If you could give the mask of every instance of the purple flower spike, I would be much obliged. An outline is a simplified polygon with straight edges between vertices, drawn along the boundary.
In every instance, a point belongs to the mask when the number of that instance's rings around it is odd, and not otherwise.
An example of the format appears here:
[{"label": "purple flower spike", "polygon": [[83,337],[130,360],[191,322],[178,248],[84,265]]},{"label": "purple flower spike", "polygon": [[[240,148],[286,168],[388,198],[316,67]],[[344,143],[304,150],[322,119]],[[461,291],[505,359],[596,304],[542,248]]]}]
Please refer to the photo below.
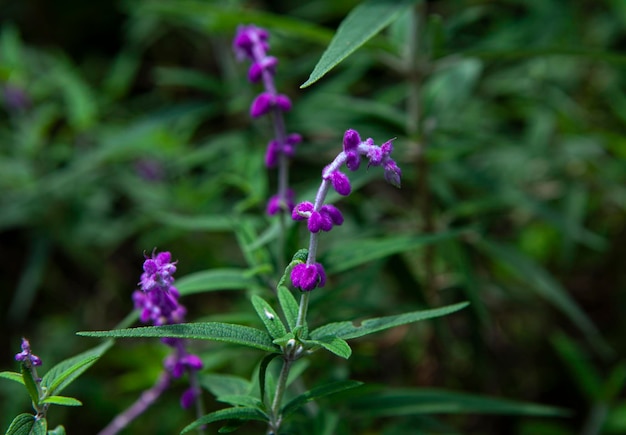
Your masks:
[{"label": "purple flower spike", "polygon": [[264,52],[270,49],[267,41],[269,37],[269,33],[264,29],[251,25],[246,26],[239,26],[233,42],[233,48],[238,59],[242,60],[247,57],[254,60],[254,49],[256,45]]},{"label": "purple flower spike", "polygon": [[309,202],[302,202],[297,205],[293,208],[292,215],[292,219],[298,221],[304,220],[309,218],[314,208],[313,204]]},{"label": "purple flower spike", "polygon": [[401,169],[397,165],[395,161],[390,158],[384,163],[384,176],[387,181],[394,186],[400,188],[401,186]]},{"label": "purple flower spike", "polygon": [[188,409],[193,405],[196,400],[198,396],[196,389],[192,387],[189,387],[189,388],[185,390],[181,396],[180,401],[180,406],[184,409]]},{"label": "purple flower spike", "polygon": [[323,287],[326,282],[326,275],[323,267],[319,262],[314,264],[298,264],[292,269],[291,276],[292,284],[303,291],[310,291],[318,287]]},{"label": "purple flower spike", "polygon": [[274,96],[268,92],[264,92],[259,95],[256,98],[253,102],[250,109],[250,114],[252,118],[257,118],[266,114],[270,111],[273,105]]},{"label": "purple flower spike", "polygon": [[266,167],[271,168],[275,167],[278,162],[281,149],[279,142],[276,140],[271,140],[268,144],[265,157],[265,161]]},{"label": "purple flower spike", "polygon": [[278,60],[275,57],[269,56],[258,62],[254,62],[250,67],[248,74],[248,78],[250,82],[255,83],[259,82],[262,78],[263,72],[266,71],[273,75],[275,72],[276,65],[278,64]]},{"label": "purple flower spike", "polygon": [[329,178],[331,182],[333,187],[340,195],[345,196],[349,195],[351,192],[351,187],[349,179],[345,174],[339,171],[335,171],[330,174]]},{"label": "purple flower spike", "polygon": [[31,365],[36,367],[42,365],[42,362],[40,358],[32,353],[29,342],[26,338],[22,338],[21,349],[23,351],[15,355],[15,360],[22,362],[29,366]]}]

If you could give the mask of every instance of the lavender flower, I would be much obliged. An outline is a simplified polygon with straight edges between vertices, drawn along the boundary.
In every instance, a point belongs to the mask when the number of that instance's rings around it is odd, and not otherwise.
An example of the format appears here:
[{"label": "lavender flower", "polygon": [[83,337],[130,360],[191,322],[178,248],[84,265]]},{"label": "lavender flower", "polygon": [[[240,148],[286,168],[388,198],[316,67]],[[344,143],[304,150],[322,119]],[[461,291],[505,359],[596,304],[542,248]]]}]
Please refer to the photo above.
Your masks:
[{"label": "lavender flower", "polygon": [[[183,322],[186,311],[185,307],[178,302],[179,292],[174,286],[174,279],[173,275],[176,271],[176,262],[171,261],[171,254],[167,252],[156,253],[154,250],[151,257],[147,257],[143,265],[143,271],[139,284],[141,288],[133,293],[133,299],[136,309],[141,310],[140,318],[143,323],[151,323],[155,325],[175,324]],[[191,374],[202,369],[202,362],[199,357],[186,351],[184,339],[175,338],[163,338],[162,341],[167,345],[174,348],[174,352],[168,356],[164,362],[165,370],[174,378],[180,378],[185,371]],[[190,397],[188,393],[180,402],[186,407],[190,406]],[[194,393],[194,398],[198,395]]]},{"label": "lavender flower", "polygon": [[293,208],[292,219],[299,221],[306,220],[308,229],[311,233],[307,259],[306,263],[296,265],[292,270],[291,275],[292,285],[304,291],[310,291],[317,287],[325,286],[326,277],[323,266],[315,262],[319,232],[332,230],[335,225],[342,225],[343,217],[339,209],[330,204],[324,204],[327,193],[331,186],[342,196],[350,195],[351,189],[350,181],[346,174],[340,171],[341,167],[345,164],[349,170],[354,171],[358,169],[360,165],[361,156],[368,158],[368,166],[383,166],[385,179],[394,186],[400,187],[401,170],[391,156],[393,149],[392,140],[387,141],[381,146],[377,146],[371,138],[361,140],[360,135],[354,130],[349,129],[345,132],[343,140],[343,150],[322,172],[322,182],[316,196],[315,203],[305,201],[298,204]]},{"label": "lavender flower", "polygon": [[23,351],[15,355],[15,360],[24,363],[28,367],[32,366],[36,367],[37,366],[41,366],[42,362],[40,358],[32,353],[29,342],[26,338],[22,338],[21,349]]},{"label": "lavender flower", "polygon": [[278,167],[279,172],[278,191],[276,195],[270,198],[266,208],[267,213],[272,215],[285,210],[291,211],[293,207],[293,200],[290,200],[288,184],[288,159],[294,155],[295,146],[303,140],[298,133],[287,134],[283,117],[283,113],[291,110],[292,104],[288,96],[277,93],[274,81],[278,60],[274,57],[268,55],[269,47],[269,34],[267,30],[251,25],[245,25],[238,28],[233,43],[233,49],[239,61],[247,59],[252,62],[248,72],[248,78],[251,83],[263,82],[264,90],[255,98],[250,107],[250,117],[257,118],[271,113],[274,126],[275,136],[268,144],[265,159],[265,163],[268,168]]}]

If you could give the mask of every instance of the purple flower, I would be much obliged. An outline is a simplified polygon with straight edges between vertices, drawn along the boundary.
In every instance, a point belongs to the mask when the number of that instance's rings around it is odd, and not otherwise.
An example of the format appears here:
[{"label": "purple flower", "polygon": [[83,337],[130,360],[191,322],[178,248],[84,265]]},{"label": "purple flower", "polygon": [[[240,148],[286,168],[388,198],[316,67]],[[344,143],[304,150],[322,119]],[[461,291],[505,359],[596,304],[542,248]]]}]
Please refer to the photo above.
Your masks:
[{"label": "purple flower", "polygon": [[181,396],[180,401],[180,406],[184,409],[189,409],[193,404],[196,400],[199,395],[198,391],[193,387],[189,387],[189,388],[185,390]]},{"label": "purple flower", "polygon": [[173,274],[176,270],[175,262],[171,262],[171,254],[168,252],[163,252],[156,254],[153,251],[151,258],[146,258],[143,267],[144,272],[141,276],[140,285],[144,292],[148,292],[157,287],[164,289],[168,289],[174,282]]},{"label": "purple flower", "polygon": [[[282,209],[281,202],[281,198],[277,195],[273,195],[268,202],[266,209],[267,214],[271,216],[276,214]],[[287,210],[291,213],[294,208],[294,193],[292,189],[287,189],[286,197],[287,201],[285,205]]]},{"label": "purple flower", "polygon": [[344,134],[343,144],[343,148],[346,155],[346,166],[352,171],[358,170],[360,163],[360,157],[358,152],[358,148],[361,141],[360,135],[355,130],[349,129]]},{"label": "purple flower", "polygon": [[268,92],[264,92],[258,95],[251,105],[250,112],[251,117],[256,118],[264,115],[270,112],[272,108],[276,107],[278,109],[284,112],[291,110],[291,101],[286,95],[280,94],[274,95]]},{"label": "purple flower", "polygon": [[290,275],[293,286],[302,290],[303,291],[310,291],[317,287],[324,287],[326,280],[326,275],[323,267],[320,263],[310,264],[303,263],[295,266],[292,270]]},{"label": "purple flower", "polygon": [[239,60],[246,58],[254,59],[255,55],[254,50],[257,49],[263,52],[263,53],[269,50],[269,45],[267,41],[269,37],[269,33],[264,29],[251,25],[239,26],[235,37],[233,41],[233,48]]},{"label": "purple flower", "polygon": [[26,338],[22,338],[21,349],[23,351],[15,355],[15,360],[25,363],[27,366],[31,365],[36,367],[42,365],[42,362],[40,358],[32,353],[29,342]]},{"label": "purple flower", "polygon": [[345,196],[349,195],[351,192],[351,187],[349,179],[345,174],[337,170],[331,173],[326,179],[329,179],[331,182],[333,187],[340,195]]}]

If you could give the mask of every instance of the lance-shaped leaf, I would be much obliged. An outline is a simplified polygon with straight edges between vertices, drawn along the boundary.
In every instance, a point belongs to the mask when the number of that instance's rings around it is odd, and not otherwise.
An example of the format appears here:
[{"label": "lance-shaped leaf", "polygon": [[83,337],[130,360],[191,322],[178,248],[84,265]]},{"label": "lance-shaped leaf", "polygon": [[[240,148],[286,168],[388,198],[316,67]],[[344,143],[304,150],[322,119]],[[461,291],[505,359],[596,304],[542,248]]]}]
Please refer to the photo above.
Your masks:
[{"label": "lance-shaped leaf", "polygon": [[199,339],[238,344],[270,352],[278,352],[279,348],[273,344],[270,335],[265,332],[255,328],[234,324],[215,322],[206,322],[202,323],[176,324],[169,325],[146,327],[142,327],[105,331],[83,331],[78,333],[78,335],[95,337],[113,337],[120,338],[143,337],[155,337],[162,338],[166,337],[177,338]]},{"label": "lance-shaped leaf", "polygon": [[383,0],[368,0],[355,7],[342,22],[326,50],[316,65],[308,80],[300,88],[304,88],[315,82],[391,23],[416,0],[397,0],[393,1]]},{"label": "lance-shaped leaf", "polygon": [[347,390],[355,388],[363,384],[362,382],[350,380],[345,380],[326,384],[316,387],[298,396],[284,406],[281,413],[285,416],[291,414],[301,406],[311,401]]},{"label": "lance-shaped leaf", "polygon": [[237,407],[235,408],[228,408],[210,413],[202,417],[185,427],[181,432],[181,435],[199,427],[213,422],[229,420],[248,420],[267,421],[268,417],[257,409],[244,407]]},{"label": "lance-shaped leaf", "polygon": [[213,269],[190,274],[177,279],[176,286],[181,295],[185,295],[203,292],[226,290],[234,290],[245,289],[254,284],[254,279],[250,276],[250,272],[244,269],[228,268],[222,269]]},{"label": "lance-shaped leaf", "polygon": [[23,363],[21,365],[22,378],[33,403],[38,404],[39,402],[39,391],[36,382],[33,377],[31,370]]},{"label": "lance-shaped leaf", "polygon": [[107,341],[107,342],[73,357],[67,359],[57,364],[48,371],[43,377],[42,382],[42,386],[47,388],[48,394],[58,394],[72,382],[88,369],[92,365],[112,346],[113,341]]},{"label": "lance-shaped leaf", "polygon": [[352,351],[350,347],[346,341],[338,337],[334,336],[326,336],[318,339],[308,340],[300,340],[308,347],[312,347],[317,346],[321,347],[342,358],[347,359],[351,356]]},{"label": "lance-shaped leaf", "polygon": [[257,295],[252,295],[252,303],[260,319],[261,319],[270,335],[275,339],[283,336],[287,334],[287,330],[278,315],[274,310],[269,303]]},{"label": "lance-shaped leaf", "polygon": [[569,414],[565,409],[554,407],[493,397],[483,396],[436,389],[398,389],[385,391],[373,391],[351,399],[350,406],[354,411],[370,416],[389,416],[427,414],[462,414],[469,413],[526,415],[539,416],[563,416]]},{"label": "lance-shaped leaf", "polygon": [[364,320],[358,327],[349,321],[331,323],[318,328],[311,332],[311,339],[318,340],[325,337],[338,337],[347,340],[378,332],[383,330],[402,325],[442,316],[455,312],[467,306],[468,302],[464,302],[435,309],[424,310],[389,316]]},{"label": "lance-shaped leaf", "polygon": [[21,374],[16,372],[4,371],[6,372],[0,372],[0,378],[3,378],[8,379],[21,384],[21,385],[25,385]]},{"label": "lance-shaped leaf", "polygon": [[71,397],[61,396],[51,396],[42,401],[42,403],[52,404],[64,406],[82,406],[82,402],[76,399]]},{"label": "lance-shaped leaf", "polygon": [[282,310],[285,316],[285,318],[291,331],[296,327],[299,307],[298,303],[293,295],[289,289],[285,286],[279,285],[277,290],[279,302]]}]

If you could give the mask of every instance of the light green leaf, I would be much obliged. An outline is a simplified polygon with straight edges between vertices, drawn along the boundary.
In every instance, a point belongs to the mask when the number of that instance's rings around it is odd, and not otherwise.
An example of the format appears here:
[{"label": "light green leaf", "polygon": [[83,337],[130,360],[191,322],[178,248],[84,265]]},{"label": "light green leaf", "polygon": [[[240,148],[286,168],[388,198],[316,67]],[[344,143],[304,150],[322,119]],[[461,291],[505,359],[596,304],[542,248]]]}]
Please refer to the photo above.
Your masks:
[{"label": "light green leaf", "polygon": [[527,283],[529,287],[551,303],[569,317],[572,322],[585,334],[590,344],[600,352],[606,354],[611,352],[610,348],[593,323],[570,296],[564,288],[542,267],[527,256],[511,247],[482,239],[476,245],[490,256],[493,260],[502,264],[522,281]]},{"label": "light green leaf", "polygon": [[285,286],[279,285],[277,290],[279,302],[287,322],[290,330],[292,330],[295,328],[297,321],[299,306],[297,301],[289,289]]},{"label": "light green leaf", "polygon": [[182,295],[204,292],[226,290],[233,290],[246,289],[255,283],[247,270],[231,268],[225,269],[215,269],[197,272],[179,278],[176,282],[176,287]]},{"label": "light green leaf", "polygon": [[37,386],[31,371],[27,367],[23,362],[21,365],[22,378],[33,403],[39,403],[39,394]]},{"label": "light green leaf", "polygon": [[237,407],[235,408],[228,408],[210,413],[204,416],[185,427],[181,432],[181,435],[199,427],[216,421],[233,420],[248,420],[267,421],[268,419],[266,415],[254,408]]},{"label": "light green leaf", "polygon": [[0,372],[0,378],[3,378],[11,380],[20,383],[21,385],[25,385],[24,381],[21,374],[16,372],[4,371],[5,372]]},{"label": "light green leaf", "polygon": [[526,415],[535,416],[564,416],[569,413],[561,408],[497,398],[468,394],[436,389],[399,389],[386,391],[373,392],[351,399],[350,405],[354,411],[373,417],[425,414],[465,414],[469,413]]},{"label": "light green leaf", "polygon": [[47,435],[66,435],[66,432],[64,426],[60,425],[53,430],[48,431]]},{"label": "light green leaf", "polygon": [[41,383],[43,387],[47,388],[48,394],[58,394],[92,365],[112,346],[113,342],[110,340],[98,346],[61,362],[52,367],[43,377]]},{"label": "light green leaf", "polygon": [[456,230],[426,235],[389,237],[377,239],[365,239],[339,244],[328,252],[326,256],[327,272],[332,273],[344,271],[356,266],[397,253],[423,247],[428,245],[433,244],[459,236],[463,231]]},{"label": "light green leaf", "polygon": [[59,405],[64,406],[82,406],[82,402],[76,399],[71,397],[61,396],[51,396],[42,401],[42,403],[46,403]]},{"label": "light green leaf", "polygon": [[364,320],[359,326],[355,326],[353,322],[347,321],[331,323],[318,328],[311,332],[311,338],[317,340],[326,337],[339,337],[345,340],[356,338],[398,326],[411,323],[442,316],[455,312],[469,305],[467,302],[464,302],[438,308],[411,312],[402,314]]},{"label": "light green leaf", "polygon": [[338,64],[386,27],[411,5],[417,0],[398,0],[394,1],[382,0],[368,0],[355,7],[346,17],[339,26],[338,30],[312,72],[309,78],[300,88],[305,88],[318,80]]},{"label": "light green leaf", "polygon": [[208,340],[238,344],[251,347],[269,352],[278,352],[279,350],[272,342],[271,337],[265,332],[258,329],[245,326],[225,323],[213,322],[178,324],[147,327],[142,327],[105,331],[83,331],[78,333],[78,335],[94,337],[115,337],[120,338],[143,337],[164,337],[198,339]]},{"label": "light green leaf", "polygon": [[217,400],[221,402],[227,403],[234,406],[241,406],[249,408],[255,408],[263,411],[263,405],[258,398],[247,395],[225,395],[217,397]]},{"label": "light green leaf", "polygon": [[303,343],[308,346],[319,346],[342,358],[347,359],[351,356],[351,349],[346,341],[338,337],[326,336],[327,337],[322,337],[316,340],[302,340],[302,344]]},{"label": "light green leaf", "polygon": [[253,295],[251,301],[260,319],[261,319],[270,335],[274,339],[282,337],[286,335],[287,331],[284,325],[278,315],[274,310],[269,303],[257,295]]},{"label": "light green leaf", "polygon": [[363,384],[362,382],[350,380],[343,381],[339,381],[326,384],[316,387],[306,392],[295,398],[284,406],[282,410],[282,415],[288,415],[292,413],[301,406],[311,401],[347,390],[355,388]]}]

